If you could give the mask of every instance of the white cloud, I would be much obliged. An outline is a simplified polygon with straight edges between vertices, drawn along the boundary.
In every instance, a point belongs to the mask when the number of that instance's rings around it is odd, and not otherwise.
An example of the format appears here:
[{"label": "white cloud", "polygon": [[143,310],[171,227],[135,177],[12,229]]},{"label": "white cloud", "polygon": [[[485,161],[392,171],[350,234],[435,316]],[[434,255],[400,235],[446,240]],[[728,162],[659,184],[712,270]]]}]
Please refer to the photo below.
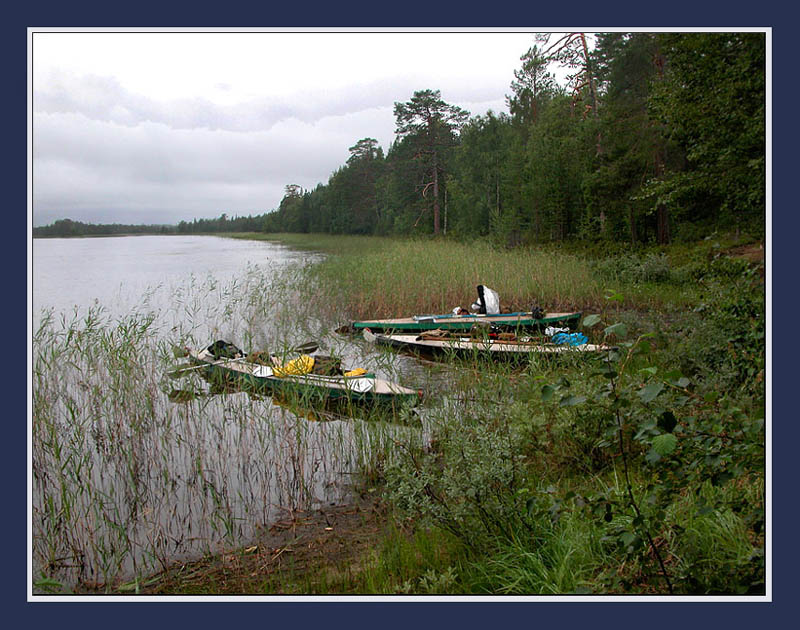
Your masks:
[{"label": "white cloud", "polygon": [[35,225],[65,217],[94,222],[173,222],[211,216],[259,213],[276,208],[288,182],[312,189],[346,161],[349,147],[362,137],[376,137],[385,151],[394,137],[393,102],[407,100],[419,89],[440,89],[443,98],[476,114],[505,109],[504,99],[521,56],[533,42],[530,33],[447,33],[94,33],[34,32],[33,37],[33,197]]}]

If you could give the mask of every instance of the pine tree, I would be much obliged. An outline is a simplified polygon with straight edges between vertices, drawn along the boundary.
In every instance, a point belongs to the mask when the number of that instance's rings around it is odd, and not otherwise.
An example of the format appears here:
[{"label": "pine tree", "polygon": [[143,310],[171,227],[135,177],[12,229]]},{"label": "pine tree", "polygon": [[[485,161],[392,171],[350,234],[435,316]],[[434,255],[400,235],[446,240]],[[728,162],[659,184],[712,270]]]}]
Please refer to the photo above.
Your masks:
[{"label": "pine tree", "polygon": [[422,194],[425,199],[432,186],[434,234],[440,234],[440,179],[445,170],[446,152],[448,148],[455,146],[458,133],[470,114],[466,111],[443,101],[439,90],[422,90],[415,92],[411,100],[405,103],[395,102],[394,113],[396,120],[396,134],[401,138],[410,138],[416,147],[415,158],[421,160],[425,165],[425,170],[429,177],[422,187]]}]

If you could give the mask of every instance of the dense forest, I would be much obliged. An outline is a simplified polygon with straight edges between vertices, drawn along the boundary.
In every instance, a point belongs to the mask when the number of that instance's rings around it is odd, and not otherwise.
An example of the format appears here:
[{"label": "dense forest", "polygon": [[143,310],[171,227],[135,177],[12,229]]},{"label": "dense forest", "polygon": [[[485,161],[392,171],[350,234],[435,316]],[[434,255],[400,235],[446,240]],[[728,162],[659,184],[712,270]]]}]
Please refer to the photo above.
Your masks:
[{"label": "dense forest", "polygon": [[[350,148],[351,157],[327,182],[306,193],[292,185],[275,213],[264,216],[264,231],[388,234],[443,233],[459,237],[489,236],[507,245],[568,239],[666,243],[675,239],[694,238],[717,228],[763,233],[765,210],[765,37],[763,33],[600,33],[590,53],[584,33],[559,34],[542,34],[522,57],[507,99],[509,113],[473,116],[443,101],[438,90],[418,90],[407,103],[395,103],[396,139],[385,155],[374,139],[364,138]],[[555,63],[568,70],[567,85],[559,85],[549,70]]]},{"label": "dense forest", "polygon": [[[483,236],[506,246],[565,240],[659,243],[699,238],[716,229],[759,234],[764,232],[766,173],[766,40],[763,32],[709,32],[655,33],[599,33],[591,48],[584,33],[542,33],[521,57],[506,99],[509,111],[475,116],[443,100],[439,90],[425,89],[415,92],[408,102],[394,104],[397,137],[385,153],[373,137],[356,140],[347,162],[310,192],[290,183],[278,208],[261,216],[199,220],[170,227],[150,226],[149,232],[195,233],[242,231],[399,235],[440,234],[467,239]],[[34,236],[55,235],[59,223],[34,230]],[[564,68],[567,80],[558,84],[552,70]]]},{"label": "dense forest", "polygon": [[58,237],[91,236],[126,235],[134,234],[175,233],[175,227],[166,225],[139,225],[117,224],[97,224],[85,223],[68,219],[62,219],[46,226],[38,226],[33,228],[33,237]]}]

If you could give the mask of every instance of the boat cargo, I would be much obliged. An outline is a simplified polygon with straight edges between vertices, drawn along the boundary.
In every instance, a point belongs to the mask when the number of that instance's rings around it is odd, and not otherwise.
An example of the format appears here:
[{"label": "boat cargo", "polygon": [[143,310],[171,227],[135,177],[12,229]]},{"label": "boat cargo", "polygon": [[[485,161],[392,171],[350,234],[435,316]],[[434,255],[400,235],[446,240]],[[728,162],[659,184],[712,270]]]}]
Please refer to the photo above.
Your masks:
[{"label": "boat cargo", "polygon": [[269,364],[251,361],[245,356],[218,357],[211,346],[199,351],[188,350],[188,360],[203,372],[204,377],[212,383],[231,384],[245,390],[268,395],[279,395],[284,399],[288,397],[310,402],[342,401],[371,404],[416,405],[422,400],[423,394],[422,390],[413,389],[379,378],[373,373],[360,369],[329,375],[312,373],[308,368],[314,359],[307,354],[281,365],[274,356]]},{"label": "boat cargo", "polygon": [[558,343],[551,340],[546,341],[540,338],[518,336],[511,333],[501,333],[491,336],[469,336],[448,331],[433,331],[421,334],[375,333],[368,329],[364,329],[362,334],[366,340],[381,345],[425,355],[468,356],[481,356],[499,359],[519,359],[534,355],[558,355],[582,353],[595,353],[612,350],[611,345],[586,343],[584,338],[571,342],[568,334],[561,333],[566,342]]},{"label": "boat cargo", "polygon": [[488,326],[508,330],[541,328],[549,326],[560,326],[575,327],[580,321],[582,312],[567,312],[535,313],[530,311],[491,315],[478,313],[459,314],[419,315],[403,318],[356,321],[351,323],[351,327],[357,331],[369,328],[372,331],[425,331],[439,329],[457,331],[467,331],[477,326]]}]

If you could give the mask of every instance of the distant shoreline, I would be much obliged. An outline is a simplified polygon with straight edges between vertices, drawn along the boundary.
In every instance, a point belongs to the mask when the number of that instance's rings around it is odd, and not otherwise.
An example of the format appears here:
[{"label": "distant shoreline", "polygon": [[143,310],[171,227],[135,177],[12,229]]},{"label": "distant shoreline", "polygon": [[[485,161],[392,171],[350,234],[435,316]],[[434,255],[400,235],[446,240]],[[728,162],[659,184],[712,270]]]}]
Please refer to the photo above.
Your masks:
[{"label": "distant shoreline", "polygon": [[49,234],[45,235],[38,234],[33,234],[32,238],[39,239],[68,238],[66,239],[85,238],[112,237],[147,236],[175,236],[181,234],[174,233],[152,232],[135,232],[131,233],[119,233],[97,234],[56,235]]}]

